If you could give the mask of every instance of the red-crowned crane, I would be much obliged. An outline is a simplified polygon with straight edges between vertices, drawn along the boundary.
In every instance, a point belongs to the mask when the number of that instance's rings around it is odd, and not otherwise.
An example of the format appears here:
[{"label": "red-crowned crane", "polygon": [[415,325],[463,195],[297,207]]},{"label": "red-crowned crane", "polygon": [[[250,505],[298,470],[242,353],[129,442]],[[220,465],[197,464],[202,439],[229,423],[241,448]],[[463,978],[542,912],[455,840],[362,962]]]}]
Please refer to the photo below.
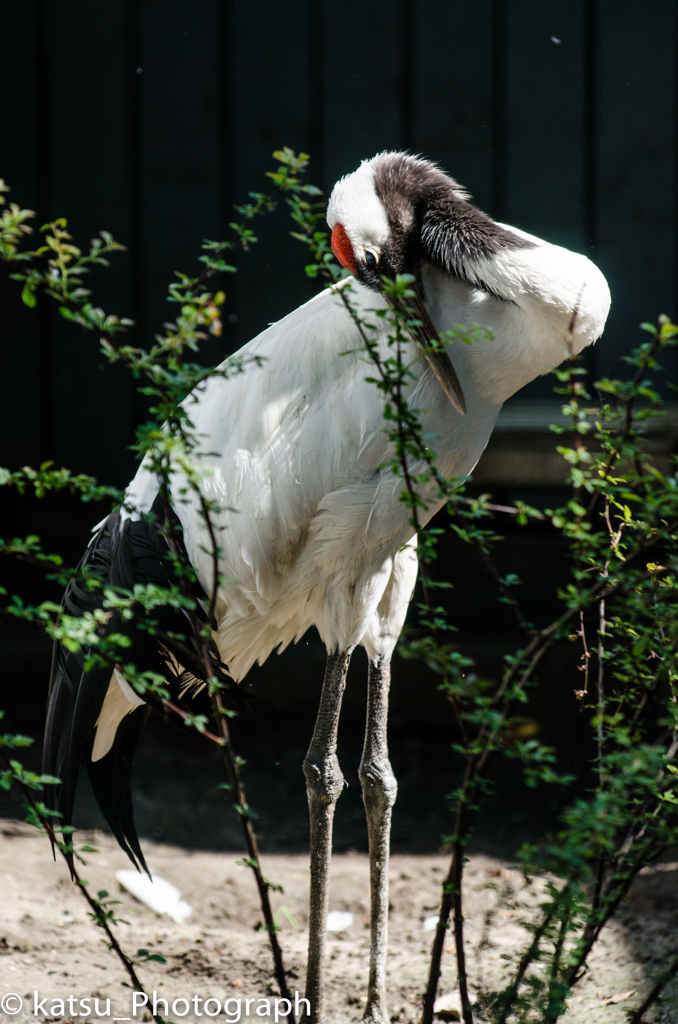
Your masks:
[{"label": "red-crowned crane", "polygon": [[[408,508],[399,499],[402,484],[383,466],[390,454],[383,419],[383,397],[371,382],[359,332],[334,286],[263,331],[241,351],[261,357],[261,364],[229,379],[214,377],[190,400],[189,414],[201,439],[205,494],[218,502],[223,584],[216,603],[218,653],[234,681],[315,625],[328,651],[317,722],[304,763],[311,822],[311,879],[307,991],[314,1021],[324,1020],[323,977],[333,814],[344,781],[335,755],[339,714],[351,652],[362,643],[369,658],[367,717],[360,775],[368,824],[371,896],[371,959],[365,1020],[387,1022],[385,987],[390,819],[397,788],[386,750],[386,722],[391,656],[403,625],[417,570],[416,542]],[[385,304],[382,277],[412,274],[425,340],[460,323],[478,323],[493,333],[493,341],[469,346],[458,341],[416,363],[409,402],[420,411],[441,472],[449,478],[469,475],[485,447],[503,402],[524,385],[562,362],[575,309],[570,345],[576,353],[601,335],[611,300],[605,278],[587,258],[494,221],[472,205],[461,187],[432,163],[401,153],[383,153],[366,162],[335,185],[326,214],[337,259],[353,273],[351,301],[362,315]],[[117,672],[83,671],[82,657],[57,650],[50,697],[44,770],[62,779],[58,806],[70,821],[79,760],[84,759],[102,810],[122,846],[143,861],[132,819],[129,761],[149,708]],[[138,514],[151,511],[158,498],[158,479],[143,462],[126,496],[136,513],[114,512],[98,531],[85,557],[123,585],[162,579],[163,534]],[[188,556],[205,591],[209,593],[213,572],[201,509],[177,476],[172,495]],[[167,671],[166,652],[153,651],[149,637],[135,654],[137,665]],[[92,607],[98,597],[71,585],[65,603],[72,612]],[[379,345],[387,354],[387,325],[381,320]],[[184,665],[199,678],[201,666]],[[437,511],[433,500],[422,520]]]}]

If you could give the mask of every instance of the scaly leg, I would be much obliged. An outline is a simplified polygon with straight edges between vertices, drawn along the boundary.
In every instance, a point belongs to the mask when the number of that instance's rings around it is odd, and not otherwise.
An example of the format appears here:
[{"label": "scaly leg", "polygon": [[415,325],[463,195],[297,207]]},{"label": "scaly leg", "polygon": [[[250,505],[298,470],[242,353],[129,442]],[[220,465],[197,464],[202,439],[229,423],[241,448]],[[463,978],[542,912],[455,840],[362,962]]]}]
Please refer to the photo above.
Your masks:
[{"label": "scaly leg", "polygon": [[310,816],[310,893],[309,938],[306,992],[311,1007],[310,1024],[324,1024],[325,1016],[324,993],[324,972],[328,902],[328,878],[332,844],[332,829],[335,805],[343,787],[344,779],[340,769],[336,753],[338,722],[351,651],[328,655],[319,710],[311,743],[303,764],[306,781]]},{"label": "scaly leg", "polygon": [[367,714],[364,748],[359,770],[367,819],[369,844],[371,908],[371,940],[369,981],[367,1002],[363,1020],[380,1024],[385,1024],[387,1018],[385,978],[388,931],[388,873],[391,815],[397,792],[397,784],[388,758],[387,735],[388,698],[390,679],[390,657],[381,656],[369,662]]}]

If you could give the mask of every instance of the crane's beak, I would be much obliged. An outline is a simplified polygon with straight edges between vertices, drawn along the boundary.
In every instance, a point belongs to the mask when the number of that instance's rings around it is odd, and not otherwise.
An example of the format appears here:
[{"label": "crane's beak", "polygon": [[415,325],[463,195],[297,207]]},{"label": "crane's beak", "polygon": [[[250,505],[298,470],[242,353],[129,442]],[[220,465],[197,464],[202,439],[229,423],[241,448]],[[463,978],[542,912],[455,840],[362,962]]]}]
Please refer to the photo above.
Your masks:
[{"label": "crane's beak", "polygon": [[466,415],[466,405],[462,389],[456,372],[425,306],[417,286],[414,285],[414,295],[410,298],[399,299],[397,303],[391,303],[400,315],[405,317],[407,330],[422,350],[422,354],[435,375],[447,397],[455,409],[462,415]]}]

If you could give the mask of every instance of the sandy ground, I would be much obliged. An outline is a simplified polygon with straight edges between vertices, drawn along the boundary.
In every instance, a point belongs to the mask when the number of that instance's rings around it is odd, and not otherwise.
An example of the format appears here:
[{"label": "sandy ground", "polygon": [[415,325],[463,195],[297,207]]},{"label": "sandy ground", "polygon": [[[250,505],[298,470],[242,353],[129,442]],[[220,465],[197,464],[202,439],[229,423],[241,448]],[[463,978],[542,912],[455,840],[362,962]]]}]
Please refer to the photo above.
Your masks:
[{"label": "sandy ground", "polygon": [[[182,1018],[183,1004],[172,1014],[171,1003],[178,998],[242,999],[265,999],[277,994],[270,980],[269,955],[251,875],[234,854],[198,852],[145,842],[150,869],[176,885],[195,910],[183,926],[156,915],[118,888],[114,872],[129,865],[112,839],[104,834],[80,834],[80,839],[97,847],[82,872],[95,890],[105,889],[121,900],[118,939],[129,953],[142,948],[162,954],[168,962],[143,965],[138,969],[145,986],[170,1002],[170,1020],[206,1021],[192,1010]],[[111,955],[61,862],[52,863],[47,842],[21,823],[3,822],[0,844],[0,998],[12,992],[24,1000],[21,1012],[0,1015],[9,1021],[89,1019],[85,1010],[76,1018],[66,1003],[62,1013],[56,999],[99,997],[101,1009],[110,997],[112,1017],[130,1017],[131,997],[120,963]],[[670,863],[650,870],[640,879],[620,921],[607,928],[564,1020],[571,1024],[620,1024],[648,989],[652,975],[678,938],[678,864]],[[424,931],[423,922],[437,910],[439,889],[447,857],[395,855],[392,859],[389,975],[388,986],[392,1022],[417,1021],[432,933]],[[474,986],[494,984],[506,968],[502,955],[518,952],[527,935],[520,923],[537,905],[543,882],[526,889],[521,875],[505,862],[485,856],[471,856],[466,878],[466,915]],[[363,853],[334,856],[330,908],[354,913],[354,922],[345,932],[328,935],[328,1020],[342,1023],[361,1019],[365,997],[369,949],[367,860]],[[303,989],[306,940],[308,863],[304,855],[270,855],[264,858],[265,874],[285,888],[274,897],[291,989]],[[678,998],[671,992],[647,1019],[666,1022],[678,1021]],[[456,971],[452,947],[447,945],[440,994],[455,990]],[[266,1006],[255,1001],[241,1019],[263,1020],[255,1011]]]}]

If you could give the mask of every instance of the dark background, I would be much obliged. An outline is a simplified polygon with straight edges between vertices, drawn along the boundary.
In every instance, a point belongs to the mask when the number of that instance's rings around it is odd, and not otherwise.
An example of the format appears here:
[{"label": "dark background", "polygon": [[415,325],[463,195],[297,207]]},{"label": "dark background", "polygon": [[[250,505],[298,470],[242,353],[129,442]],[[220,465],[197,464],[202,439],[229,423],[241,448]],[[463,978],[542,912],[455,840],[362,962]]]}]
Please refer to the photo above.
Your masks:
[{"label": "dark background", "polygon": [[[174,312],[163,297],[174,270],[195,273],[201,240],[228,236],[232,204],[265,187],[273,150],[285,144],[312,154],[310,179],[325,188],[382,148],[408,148],[436,160],[472,192],[478,205],[497,218],[592,256],[608,277],[614,300],[608,328],[588,360],[593,373],[605,373],[638,338],[637,323],[676,310],[677,19],[674,0],[411,0],[251,2],[150,0],[25,0],[3,4],[0,25],[0,174],[12,187],[11,199],[37,211],[37,224],[64,215],[79,245],[104,227],[128,247],[109,272],[92,277],[99,305],[134,319],[145,343]],[[55,317],[44,303],[30,312],[18,302],[19,285],[1,279],[0,464],[15,467],[48,459],[123,486],[135,469],[129,446],[145,409],[126,374],[107,368],[90,337]],[[300,645],[253,674],[261,698],[253,715],[239,720],[235,731],[248,759],[252,804],[259,809],[265,846],[293,850],[305,847],[304,792],[300,763],[308,743],[322,674],[323,652],[314,634]],[[432,678],[415,664],[396,662],[391,726],[392,756],[401,787],[393,837],[397,849],[435,849],[451,826],[443,798],[454,786],[450,713]],[[156,722],[140,749],[137,801],[141,832],[154,838],[219,847],[237,844],[236,834],[209,811],[219,767],[198,742]],[[239,258],[240,273],[227,282],[227,332],[204,347],[204,362],[215,362],[312,294],[303,272],[304,252],[288,235],[290,225],[283,211],[256,224],[261,243]],[[498,440],[476,474],[479,485],[507,501],[520,497],[546,506],[559,500],[561,478],[543,454],[546,434],[529,418],[536,408],[547,423],[552,381],[545,377],[515,398],[509,450],[525,454],[521,464],[496,457]],[[489,673],[518,637],[474,555],[448,540],[440,570],[456,582],[450,604],[462,647]],[[0,622],[0,704],[8,710],[8,726],[41,734],[50,648],[38,635]],[[582,773],[588,753],[585,721],[574,700],[576,651],[557,649],[543,668],[540,687],[526,714]],[[498,556],[503,570],[521,573],[528,614],[539,623],[557,612],[556,586],[565,572],[565,559],[547,528],[510,528]],[[1,534],[37,533],[71,562],[78,559],[92,525],[107,511],[60,498],[21,502],[2,494]],[[484,848],[502,850],[552,821],[563,794],[525,790],[511,764],[501,763],[491,822],[476,838]],[[340,752],[350,786],[338,807],[337,846],[365,846],[357,773],[364,708],[364,657],[358,655],[347,697]],[[5,564],[1,584],[32,598],[45,593],[36,577]],[[87,796],[80,807],[83,824],[100,820]]]}]

